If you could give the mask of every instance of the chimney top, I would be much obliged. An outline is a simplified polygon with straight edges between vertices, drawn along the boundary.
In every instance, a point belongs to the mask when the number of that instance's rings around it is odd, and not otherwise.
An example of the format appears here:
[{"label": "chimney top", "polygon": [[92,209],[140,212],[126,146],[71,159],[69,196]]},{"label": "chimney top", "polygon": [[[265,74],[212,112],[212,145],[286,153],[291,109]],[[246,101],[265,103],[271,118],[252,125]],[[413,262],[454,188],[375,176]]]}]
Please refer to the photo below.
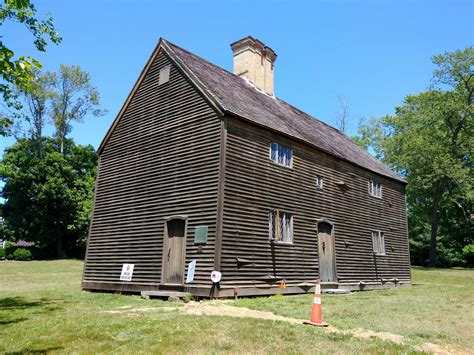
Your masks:
[{"label": "chimney top", "polygon": [[247,78],[253,85],[262,91],[270,95],[274,96],[274,65],[277,55],[273,50],[262,42],[250,36],[244,38],[235,42],[230,45],[233,51],[234,63],[234,73],[235,75]]},{"label": "chimney top", "polygon": [[273,49],[267,46],[262,42],[260,40],[256,39],[249,35],[241,39],[230,44],[231,47],[234,52],[246,45],[252,45],[257,48],[260,48],[263,52],[264,50],[274,63],[278,55],[273,51]]}]

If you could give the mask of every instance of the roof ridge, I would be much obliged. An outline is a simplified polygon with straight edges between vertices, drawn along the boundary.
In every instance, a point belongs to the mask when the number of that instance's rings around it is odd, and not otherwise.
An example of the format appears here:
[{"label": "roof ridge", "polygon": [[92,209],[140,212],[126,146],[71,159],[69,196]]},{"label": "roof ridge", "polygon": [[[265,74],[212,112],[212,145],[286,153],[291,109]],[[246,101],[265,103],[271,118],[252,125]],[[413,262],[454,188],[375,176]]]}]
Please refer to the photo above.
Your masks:
[{"label": "roof ridge", "polygon": [[[220,66],[180,46],[163,38],[161,39],[169,45],[176,47],[181,50],[209,64],[219,69],[224,71],[238,79],[245,81],[243,78]],[[341,133],[350,139],[350,138],[342,132],[336,128],[316,117],[305,112],[301,109],[291,104],[278,96],[274,95],[274,98],[305,115],[325,125],[339,133]],[[268,95],[261,91],[254,88],[259,94],[263,95],[268,96]],[[254,38],[249,36],[247,37]]]},{"label": "roof ridge", "polygon": [[241,78],[230,71],[213,63],[206,59],[172,42],[163,38],[162,37],[163,42],[164,42],[169,45],[176,47],[181,50],[215,67],[228,73],[237,78]]}]

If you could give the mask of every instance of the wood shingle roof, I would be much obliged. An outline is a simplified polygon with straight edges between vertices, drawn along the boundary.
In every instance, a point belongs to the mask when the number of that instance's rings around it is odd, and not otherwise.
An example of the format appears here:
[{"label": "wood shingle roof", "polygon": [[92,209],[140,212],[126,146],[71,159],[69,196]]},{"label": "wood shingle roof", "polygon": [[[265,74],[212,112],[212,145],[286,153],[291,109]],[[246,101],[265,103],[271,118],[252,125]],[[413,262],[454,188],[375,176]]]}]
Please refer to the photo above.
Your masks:
[{"label": "wood shingle roof", "polygon": [[239,117],[309,144],[332,155],[387,177],[403,182],[406,182],[385,165],[359,146],[351,139],[340,131],[326,124],[307,114],[278,98],[270,96],[259,91],[244,79],[235,75],[224,69],[166,40],[162,40],[163,44],[171,55],[176,57],[200,82],[221,108],[225,112]]},{"label": "wood shingle roof", "polygon": [[384,164],[360,147],[351,139],[340,131],[298,109],[277,97],[270,96],[258,90],[246,80],[164,39],[160,39],[156,48],[151,56],[123,106],[98,149],[98,153],[100,154],[142,81],[158,52],[163,49],[176,64],[181,68],[208,99],[218,111],[232,115],[305,143],[336,157],[402,183],[407,183]]}]

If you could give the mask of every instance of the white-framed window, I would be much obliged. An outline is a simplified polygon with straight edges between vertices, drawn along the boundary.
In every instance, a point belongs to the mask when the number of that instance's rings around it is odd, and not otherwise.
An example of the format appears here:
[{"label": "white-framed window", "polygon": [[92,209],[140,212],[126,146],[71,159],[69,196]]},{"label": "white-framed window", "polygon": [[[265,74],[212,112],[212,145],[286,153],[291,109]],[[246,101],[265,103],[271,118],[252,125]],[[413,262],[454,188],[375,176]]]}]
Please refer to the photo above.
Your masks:
[{"label": "white-framed window", "polygon": [[323,188],[323,177],[319,175],[317,175],[316,178],[316,185],[317,189],[322,190]]},{"label": "white-framed window", "polygon": [[269,212],[269,239],[278,242],[292,244],[293,242],[293,216],[289,213],[283,212],[278,209]]},{"label": "white-framed window", "polygon": [[291,148],[280,145],[276,143],[270,143],[269,150],[269,156],[272,161],[279,165],[288,167],[292,168],[293,155],[293,151]]},{"label": "white-framed window", "polygon": [[384,233],[379,230],[375,230],[371,232],[373,233],[372,234],[373,250],[374,254],[379,255],[385,255]]},{"label": "white-framed window", "polygon": [[170,75],[170,65],[168,65],[161,69],[159,73],[159,85],[161,85],[169,81]]},{"label": "white-framed window", "polygon": [[372,180],[370,180],[369,183],[369,193],[370,195],[378,198],[382,198],[382,185],[379,183]]}]

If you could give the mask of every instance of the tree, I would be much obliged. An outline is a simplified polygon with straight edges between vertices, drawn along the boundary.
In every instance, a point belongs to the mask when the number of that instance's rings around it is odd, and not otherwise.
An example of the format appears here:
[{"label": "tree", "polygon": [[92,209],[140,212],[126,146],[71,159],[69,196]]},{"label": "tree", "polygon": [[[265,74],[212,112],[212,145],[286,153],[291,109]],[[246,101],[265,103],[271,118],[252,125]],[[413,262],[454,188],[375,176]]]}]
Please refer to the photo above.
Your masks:
[{"label": "tree", "polygon": [[38,154],[41,157],[43,153],[42,145],[43,129],[47,121],[48,106],[50,101],[54,94],[52,90],[52,86],[54,82],[54,74],[48,72],[44,74],[37,72],[34,78],[30,84],[28,90],[20,90],[19,93],[23,97],[25,104],[23,108],[16,116],[29,123],[29,132],[31,139],[34,143]]},{"label": "tree", "polygon": [[338,95],[339,110],[338,112],[334,114],[334,122],[336,126],[341,132],[346,133],[349,127],[349,106],[347,100],[343,97]]},{"label": "tree", "polygon": [[[34,77],[34,70],[41,70],[41,64],[36,60],[30,57],[21,56],[15,57],[14,53],[3,41],[3,36],[0,36],[0,92],[6,105],[20,108],[21,104],[16,99],[15,88],[19,88],[24,91],[27,91],[31,82]],[[0,27],[7,21],[15,22],[24,25],[34,38],[34,45],[38,51],[45,52],[49,41],[55,44],[60,44],[62,39],[58,34],[55,29],[51,15],[47,14],[45,20],[38,20],[36,9],[30,0],[5,0],[3,5],[0,6]],[[0,121],[0,125],[4,125],[10,123],[7,121]],[[0,129],[0,134],[6,134],[5,129]]]},{"label": "tree", "polygon": [[2,196],[5,200],[3,211],[4,223],[8,233],[14,240],[22,239],[34,242],[37,247],[46,250],[55,251],[56,257],[62,257],[85,243],[92,205],[92,199],[97,160],[93,147],[76,145],[69,139],[65,140],[63,154],[59,153],[59,143],[54,139],[47,137],[42,137],[42,143],[44,153],[42,157],[37,156],[35,142],[31,139],[23,139],[19,141],[6,151],[0,165],[0,177],[4,183]]},{"label": "tree", "polygon": [[382,127],[379,123],[378,119],[374,117],[368,118],[362,117],[359,119],[357,135],[351,137],[351,139],[357,143],[360,147],[368,151],[370,147],[376,147],[378,142],[375,140],[383,134]]},{"label": "tree", "polygon": [[64,143],[67,135],[72,129],[71,123],[75,121],[78,122],[82,121],[85,116],[90,113],[96,116],[101,116],[106,112],[99,109],[100,100],[98,91],[90,82],[90,75],[78,66],[69,66],[61,65],[59,73],[55,77],[54,82],[55,94],[52,102],[53,112],[52,117],[56,129],[55,134],[59,142],[60,152],[62,155],[64,151]]},{"label": "tree", "polygon": [[412,244],[419,248],[423,246],[422,238],[417,238],[429,228],[429,266],[435,266],[437,261],[439,241],[443,242],[443,247],[457,245],[459,255],[463,246],[472,243],[472,237],[473,173],[474,164],[472,160],[473,138],[473,114],[472,110],[474,86],[474,52],[473,47],[433,57],[433,62],[439,67],[434,73],[432,85],[428,91],[415,95],[407,96],[402,105],[396,108],[396,115],[388,116],[361,126],[360,130],[361,140],[373,148],[378,156],[408,181],[407,195],[410,230],[413,240]]}]

